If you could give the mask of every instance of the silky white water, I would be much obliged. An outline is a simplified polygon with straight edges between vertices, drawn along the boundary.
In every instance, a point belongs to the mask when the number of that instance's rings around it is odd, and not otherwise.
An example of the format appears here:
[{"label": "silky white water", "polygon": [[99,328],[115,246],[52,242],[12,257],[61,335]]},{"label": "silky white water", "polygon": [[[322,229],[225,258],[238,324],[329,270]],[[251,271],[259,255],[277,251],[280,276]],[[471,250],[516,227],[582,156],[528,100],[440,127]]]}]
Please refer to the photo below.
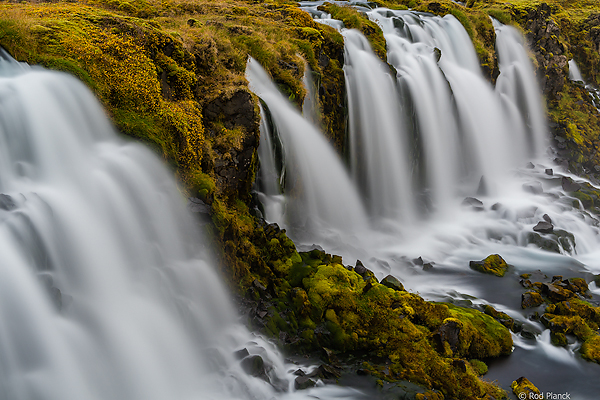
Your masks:
[{"label": "silky white water", "polygon": [[[14,62],[0,49],[0,258],[0,400],[106,400],[285,399],[354,397],[352,391],[326,386],[294,393],[292,372],[299,366],[286,365],[274,346],[241,325],[198,232],[170,173],[149,150],[117,137],[96,99],[80,82],[68,75],[31,68]],[[263,379],[245,374],[234,352],[243,348],[263,358],[266,367]]]},{"label": "silky white water", "polygon": [[[489,379],[500,379],[504,385],[523,375],[540,380],[542,390],[568,390],[585,398],[599,388],[592,377],[599,372],[598,366],[581,360],[576,354],[577,343],[565,350],[552,348],[542,325],[529,320],[520,303],[524,290],[518,283],[519,275],[540,270],[540,276],[590,277],[600,272],[598,257],[600,220],[583,208],[580,202],[562,187],[562,177],[589,183],[554,164],[542,99],[522,37],[512,28],[495,23],[500,73],[494,86],[483,76],[474,49],[466,32],[453,16],[439,17],[424,13],[375,9],[365,13],[383,29],[387,45],[387,62],[395,68],[395,73],[377,58],[360,32],[345,29],[316,8],[320,2],[305,2],[306,9],[320,22],[320,18],[341,30],[345,40],[345,69],[349,114],[348,165],[340,164],[340,168],[346,168],[368,214],[369,227],[330,234],[330,229],[313,230],[312,235],[298,234],[293,222],[285,214],[266,216],[270,221],[286,225],[297,243],[318,244],[333,254],[343,255],[345,264],[353,264],[358,258],[380,278],[390,273],[401,279],[410,291],[417,291],[426,298],[470,305],[489,304],[510,315],[539,337],[537,341],[515,336],[515,354],[490,369]],[[493,253],[501,254],[512,266],[506,278],[495,278],[469,270],[469,261],[482,259]],[[546,216],[551,219],[556,235],[535,233],[532,228]],[[303,130],[289,130],[300,141],[304,140]],[[339,205],[339,197],[328,197],[332,204]],[[281,197],[285,203],[288,195],[284,187]],[[431,268],[423,269],[422,262],[431,262]],[[304,189],[309,191],[318,189],[305,184]],[[577,366],[565,371],[564,364]]]}]

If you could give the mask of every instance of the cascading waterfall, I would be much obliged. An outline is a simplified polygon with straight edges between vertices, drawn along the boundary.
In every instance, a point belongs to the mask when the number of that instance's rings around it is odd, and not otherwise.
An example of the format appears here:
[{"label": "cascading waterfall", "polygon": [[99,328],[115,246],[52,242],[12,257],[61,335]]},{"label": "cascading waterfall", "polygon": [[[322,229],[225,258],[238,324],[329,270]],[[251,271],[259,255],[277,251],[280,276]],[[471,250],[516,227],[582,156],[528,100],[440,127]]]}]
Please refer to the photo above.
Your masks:
[{"label": "cascading waterfall", "polygon": [[[97,101],[81,83],[68,75],[31,68],[17,63],[0,50],[0,399],[13,400],[86,400],[247,399],[302,398],[324,392],[329,398],[351,395],[326,386],[299,393],[292,390],[293,377],[273,346],[240,326],[226,290],[222,286],[170,173],[154,155],[138,144],[125,143],[117,137]],[[243,348],[263,358],[267,367],[263,379],[247,375],[233,352]]]},{"label": "cascading waterfall", "polygon": [[398,220],[409,220],[414,212],[409,166],[406,162],[407,157],[406,145],[399,134],[403,129],[402,122],[399,117],[400,109],[394,83],[389,73],[389,68],[374,55],[367,41],[362,34],[354,30],[348,30],[344,32],[345,46],[345,71],[348,102],[351,159],[350,165],[354,181],[361,188],[369,208],[371,215]]},{"label": "cascading waterfall", "polygon": [[[505,387],[520,375],[539,379],[547,390],[568,391],[575,397],[588,398],[600,387],[591,383],[600,368],[583,361],[574,354],[575,344],[565,349],[548,344],[548,333],[540,323],[531,321],[520,306],[520,291],[514,288],[516,276],[539,269],[548,276],[558,275],[590,278],[590,273],[599,273],[598,252],[600,233],[598,218],[578,205],[580,201],[562,185],[563,178],[591,184],[558,168],[549,157],[546,122],[540,94],[523,40],[515,30],[495,22],[500,71],[495,87],[484,78],[473,45],[461,24],[453,16],[439,17],[425,13],[379,9],[363,11],[382,28],[387,44],[388,62],[398,72],[394,78],[386,65],[379,61],[360,32],[343,29],[343,24],[316,8],[322,1],[300,3],[317,21],[340,29],[345,39],[345,69],[350,120],[348,169],[355,189],[368,210],[370,224],[363,230],[355,229],[348,235],[317,234],[307,237],[293,237],[306,244],[317,243],[332,253],[342,255],[346,264],[358,258],[380,278],[390,273],[404,281],[405,286],[429,299],[474,304],[489,304],[507,313],[531,332],[540,334],[537,341],[515,335],[515,354],[495,367],[491,365],[488,379],[499,379]],[[468,269],[469,260],[478,260],[498,252],[514,267],[513,278],[493,279]],[[544,219],[551,219],[555,234],[534,233],[534,226]],[[299,143],[305,140],[301,129],[286,129]],[[306,180],[302,188],[309,192],[321,190]],[[379,225],[382,216],[396,219],[395,224]],[[270,220],[288,225],[290,219],[281,216]],[[424,261],[434,261],[427,272],[421,265]],[[534,362],[548,367],[531,370]],[[385,196],[395,192],[395,204]],[[339,206],[340,195],[329,200]],[[590,287],[597,295],[600,290],[592,283]],[[286,187],[282,197],[291,196]],[[563,365],[578,366],[566,370]],[[279,130],[279,121],[272,120]]]},{"label": "cascading waterfall", "polygon": [[[335,229],[364,229],[367,225],[362,203],[342,165],[339,157],[318,130],[304,118],[281,94],[257,61],[249,58],[246,75],[250,83],[250,87],[265,103],[284,149],[286,164],[285,188],[287,193],[286,210],[286,217],[293,227],[301,227],[311,230],[314,225],[321,228],[328,227]],[[267,220],[283,222],[284,216],[266,215]]]}]

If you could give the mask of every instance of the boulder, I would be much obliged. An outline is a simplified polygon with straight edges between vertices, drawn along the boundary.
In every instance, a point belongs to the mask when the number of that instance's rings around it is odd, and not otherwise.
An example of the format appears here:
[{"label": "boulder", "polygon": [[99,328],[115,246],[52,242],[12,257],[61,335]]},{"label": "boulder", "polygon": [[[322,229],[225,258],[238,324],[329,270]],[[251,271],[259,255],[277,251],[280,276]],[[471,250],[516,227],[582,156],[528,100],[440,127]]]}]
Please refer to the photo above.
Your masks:
[{"label": "boulder", "polygon": [[397,291],[404,291],[404,287],[403,285],[398,279],[391,275],[387,275],[380,283],[387,287],[393,289]]},{"label": "boulder", "polygon": [[581,185],[578,183],[573,181],[571,178],[563,176],[561,180],[561,185],[563,190],[567,192],[575,192],[581,189]]},{"label": "boulder", "polygon": [[295,380],[294,385],[296,390],[304,390],[315,386],[316,382],[308,377],[306,376],[298,376]]},{"label": "boulder", "polygon": [[543,283],[541,287],[542,293],[546,296],[552,301],[558,302],[566,300],[574,296],[574,293],[571,291],[555,284],[551,284]]},{"label": "boulder", "polygon": [[481,261],[470,261],[469,266],[472,269],[484,273],[494,275],[499,277],[503,277],[508,269],[508,265],[505,261],[499,254],[494,254],[487,257]]},{"label": "boulder", "polygon": [[523,293],[521,297],[521,307],[524,309],[540,306],[543,302],[543,299],[541,295],[537,292],[529,291],[530,292]]}]

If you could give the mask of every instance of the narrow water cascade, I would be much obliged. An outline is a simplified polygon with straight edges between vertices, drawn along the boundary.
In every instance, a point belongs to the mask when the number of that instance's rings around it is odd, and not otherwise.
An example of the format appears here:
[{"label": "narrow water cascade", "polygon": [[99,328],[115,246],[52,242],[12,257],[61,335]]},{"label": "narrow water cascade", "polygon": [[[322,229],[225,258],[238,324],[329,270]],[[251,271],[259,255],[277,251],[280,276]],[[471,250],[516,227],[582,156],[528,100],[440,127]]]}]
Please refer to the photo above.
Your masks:
[{"label": "narrow water cascade", "polygon": [[[97,100],[78,80],[65,74],[36,69],[16,63],[3,53],[0,60],[0,276],[0,399],[13,400],[88,400],[243,399],[306,398],[322,392],[331,397],[353,397],[347,390],[323,387],[295,393],[290,368],[272,345],[240,324],[228,293],[218,277],[209,254],[170,172],[147,148],[118,139]],[[247,357],[260,356],[265,364],[264,376],[257,377],[245,373],[241,359],[233,354],[245,348]]]},{"label": "narrow water cascade", "polygon": [[[518,109],[524,121],[526,143],[522,143],[523,135],[518,131],[520,127],[514,124],[515,116],[510,119],[514,126],[510,131],[520,133],[519,137],[515,137],[518,146],[526,150],[525,156],[535,158],[543,154],[548,145],[548,131],[536,76],[533,72],[533,65],[525,49],[522,36],[514,27],[504,25],[493,19],[497,39],[496,44],[499,60],[500,75],[496,84],[496,91],[500,93],[506,107],[512,110]],[[511,115],[515,115],[511,110]]]},{"label": "narrow water cascade", "polygon": [[600,90],[593,86],[589,84],[585,81],[577,64],[575,60],[573,59],[568,62],[569,72],[569,79],[575,82],[580,82],[588,92],[589,95],[592,100],[592,102],[598,111],[600,113]]}]

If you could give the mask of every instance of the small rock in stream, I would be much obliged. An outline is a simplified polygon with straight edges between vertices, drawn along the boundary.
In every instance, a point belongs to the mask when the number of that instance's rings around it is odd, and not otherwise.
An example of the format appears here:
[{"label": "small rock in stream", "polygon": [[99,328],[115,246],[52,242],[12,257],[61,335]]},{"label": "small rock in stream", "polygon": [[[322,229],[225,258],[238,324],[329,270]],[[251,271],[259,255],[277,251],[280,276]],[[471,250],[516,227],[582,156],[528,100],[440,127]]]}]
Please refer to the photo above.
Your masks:
[{"label": "small rock in stream", "polygon": [[536,232],[541,233],[552,233],[554,229],[554,226],[549,222],[545,221],[541,221],[532,229]]}]

